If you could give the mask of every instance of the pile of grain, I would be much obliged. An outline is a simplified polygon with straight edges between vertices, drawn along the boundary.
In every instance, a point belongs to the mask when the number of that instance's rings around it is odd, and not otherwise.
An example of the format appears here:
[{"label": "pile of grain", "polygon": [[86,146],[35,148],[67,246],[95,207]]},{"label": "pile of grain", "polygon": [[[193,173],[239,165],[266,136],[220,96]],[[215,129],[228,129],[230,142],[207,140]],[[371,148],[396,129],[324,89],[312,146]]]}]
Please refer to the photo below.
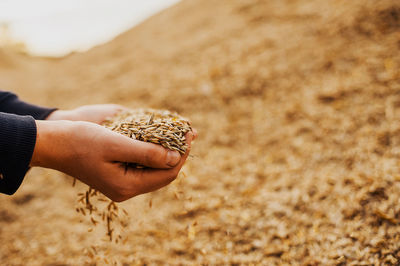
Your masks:
[{"label": "pile of grain", "polygon": [[[201,136],[191,152],[196,162],[187,161],[184,171],[187,176],[156,192],[136,197],[120,205],[135,217],[125,231],[130,237],[125,245],[118,245],[111,253],[123,264],[174,265],[368,265],[395,264],[400,262],[400,6],[399,0],[334,0],[185,0],[108,43],[83,54],[75,54],[61,60],[46,61],[36,58],[21,59],[15,69],[0,70],[0,87],[17,91],[23,99],[43,105],[70,108],[86,104],[113,102],[133,108],[144,106],[173,110],[191,118]],[[69,183],[52,172],[34,168],[13,198],[2,197],[0,207],[1,261],[7,264],[26,265],[64,264],[82,265],[82,248],[97,242],[97,235],[86,233],[87,228],[78,223],[72,207],[77,194],[67,187]],[[177,194],[182,200],[177,200],[174,191],[183,191],[191,195]],[[58,230],[47,230],[50,223]]]}]

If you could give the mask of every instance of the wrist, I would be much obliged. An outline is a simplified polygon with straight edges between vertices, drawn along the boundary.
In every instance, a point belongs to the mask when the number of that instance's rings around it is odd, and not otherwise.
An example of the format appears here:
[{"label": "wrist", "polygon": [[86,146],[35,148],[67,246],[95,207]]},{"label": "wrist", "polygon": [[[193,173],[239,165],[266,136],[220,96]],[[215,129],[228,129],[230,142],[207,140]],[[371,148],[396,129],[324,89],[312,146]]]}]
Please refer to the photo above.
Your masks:
[{"label": "wrist", "polygon": [[68,150],[61,148],[66,144],[67,138],[71,129],[73,126],[73,122],[63,121],[44,121],[36,120],[37,133],[36,142],[30,165],[31,166],[37,166],[56,169],[57,161],[63,160],[61,158]]}]

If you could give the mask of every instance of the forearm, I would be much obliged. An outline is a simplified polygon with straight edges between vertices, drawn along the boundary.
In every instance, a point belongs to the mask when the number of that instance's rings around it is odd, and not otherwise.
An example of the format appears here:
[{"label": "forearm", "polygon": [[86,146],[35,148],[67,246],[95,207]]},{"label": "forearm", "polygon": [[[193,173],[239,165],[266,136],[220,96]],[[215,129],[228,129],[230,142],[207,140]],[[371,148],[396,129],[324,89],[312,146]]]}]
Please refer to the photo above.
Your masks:
[{"label": "forearm", "polygon": [[74,131],[74,127],[76,127],[76,122],[64,121],[46,121],[36,120],[37,134],[35,147],[30,164],[31,167],[37,166],[59,170],[64,170],[59,168],[59,162],[66,160],[68,156],[71,152],[72,147],[68,147],[68,138]]}]

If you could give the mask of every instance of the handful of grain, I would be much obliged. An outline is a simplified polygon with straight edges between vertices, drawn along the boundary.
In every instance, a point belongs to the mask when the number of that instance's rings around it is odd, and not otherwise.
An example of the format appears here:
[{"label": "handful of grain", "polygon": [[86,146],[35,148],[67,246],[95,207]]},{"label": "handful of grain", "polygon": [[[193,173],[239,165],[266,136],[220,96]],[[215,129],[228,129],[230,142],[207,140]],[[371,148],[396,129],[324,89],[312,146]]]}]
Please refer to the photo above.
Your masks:
[{"label": "handful of grain", "polygon": [[124,111],[108,120],[104,124],[107,128],[124,135],[137,140],[158,144],[168,149],[177,151],[183,154],[187,151],[187,146],[185,136],[192,129],[188,120],[177,114],[169,111],[149,109],[138,109],[136,110]]},{"label": "handful of grain", "polygon": [[[105,121],[102,125],[111,130],[140,141],[150,142],[161,145],[166,148],[180,152],[182,154],[186,153],[187,147],[185,135],[192,129],[188,120],[177,114],[168,111],[149,109],[138,109],[134,110],[124,111]],[[89,187],[85,193],[78,193],[78,206],[75,210],[85,216],[88,215],[92,224],[96,226],[99,222],[103,222],[106,228],[108,239],[117,243],[122,239],[121,232],[127,225],[128,214],[124,209],[121,213],[116,203],[110,200],[97,191]],[[117,225],[120,230],[115,230]],[[126,167],[134,165],[126,164]],[[93,230],[89,228],[89,233]],[[124,215],[121,218],[120,214]]]}]

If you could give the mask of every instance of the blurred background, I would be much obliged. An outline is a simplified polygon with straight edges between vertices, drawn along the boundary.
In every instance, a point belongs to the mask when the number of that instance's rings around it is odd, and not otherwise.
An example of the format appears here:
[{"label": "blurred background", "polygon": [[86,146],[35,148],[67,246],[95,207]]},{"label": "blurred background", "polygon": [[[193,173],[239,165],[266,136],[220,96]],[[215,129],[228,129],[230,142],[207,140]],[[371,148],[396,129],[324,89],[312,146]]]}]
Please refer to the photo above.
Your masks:
[{"label": "blurred background", "polygon": [[118,0],[114,1],[104,0],[88,0],[82,1],[74,0],[68,1],[58,0],[54,1],[48,0],[31,1],[25,0],[1,0],[0,5],[0,46],[14,46],[21,50],[25,50],[31,54],[43,56],[62,56],[74,51],[84,51],[96,45],[108,41],[142,21],[146,18],[175,3],[180,0],[160,0],[138,1]]},{"label": "blurred background", "polygon": [[132,218],[123,232],[123,241],[117,244],[102,240],[105,229],[102,222],[94,228],[89,218],[76,213],[77,194],[87,189],[79,182],[72,188],[72,179],[58,172],[37,168],[30,171],[20,189],[11,197],[0,194],[0,265],[101,265],[113,263],[121,265],[399,265],[400,256],[400,2],[396,0],[245,0],[119,1],[10,1],[0,0],[0,21],[5,22],[6,40],[0,48],[0,88],[14,92],[26,101],[40,105],[68,109],[86,104],[117,103],[131,108],[148,107],[173,110],[190,119],[200,133],[182,175],[170,185],[156,192],[136,197],[121,204]]}]

